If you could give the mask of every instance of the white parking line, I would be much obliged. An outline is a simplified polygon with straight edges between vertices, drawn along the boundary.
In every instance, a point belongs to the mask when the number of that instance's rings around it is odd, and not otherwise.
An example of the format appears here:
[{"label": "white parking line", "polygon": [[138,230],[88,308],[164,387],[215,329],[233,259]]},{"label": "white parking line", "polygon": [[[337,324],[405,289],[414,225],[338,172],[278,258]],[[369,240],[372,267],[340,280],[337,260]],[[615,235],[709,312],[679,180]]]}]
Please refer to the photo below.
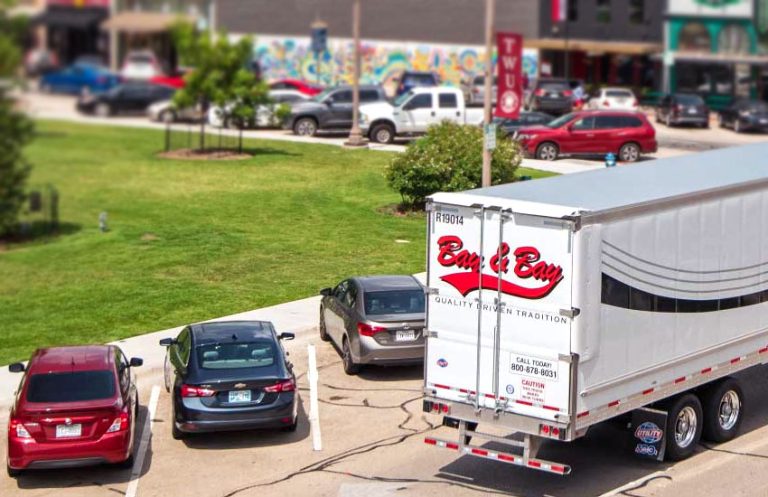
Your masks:
[{"label": "white parking line", "polygon": [[157,407],[160,391],[160,386],[156,385],[152,389],[147,414],[142,432],[142,435],[137,455],[134,462],[128,487],[126,493],[126,497],[136,497],[141,472],[151,436],[152,423]]},{"label": "white parking line", "polygon": [[318,373],[316,357],[316,350],[314,344],[308,344],[308,370],[307,375],[309,383],[310,393],[310,405],[309,418],[313,442],[313,448],[316,452],[322,450],[322,444],[320,426],[318,391]]}]

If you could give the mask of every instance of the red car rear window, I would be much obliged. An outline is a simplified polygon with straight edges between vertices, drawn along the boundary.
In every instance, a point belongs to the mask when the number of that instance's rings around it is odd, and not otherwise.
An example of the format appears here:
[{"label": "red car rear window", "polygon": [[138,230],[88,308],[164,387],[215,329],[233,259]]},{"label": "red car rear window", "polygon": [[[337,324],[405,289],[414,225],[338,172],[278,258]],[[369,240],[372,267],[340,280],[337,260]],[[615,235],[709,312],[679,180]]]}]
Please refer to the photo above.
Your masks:
[{"label": "red car rear window", "polygon": [[28,402],[46,403],[75,402],[106,399],[115,395],[115,386],[114,373],[108,369],[99,371],[85,371],[58,373],[34,374],[30,377],[26,398]]}]

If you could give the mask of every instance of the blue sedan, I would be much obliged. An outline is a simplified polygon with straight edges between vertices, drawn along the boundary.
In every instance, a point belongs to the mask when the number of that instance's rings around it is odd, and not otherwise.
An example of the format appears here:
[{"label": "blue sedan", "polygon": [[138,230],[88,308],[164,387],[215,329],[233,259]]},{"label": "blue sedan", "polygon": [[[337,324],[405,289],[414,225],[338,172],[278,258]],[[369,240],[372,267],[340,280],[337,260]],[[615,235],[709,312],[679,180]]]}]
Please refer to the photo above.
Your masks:
[{"label": "blue sedan", "polygon": [[78,94],[89,92],[102,92],[110,89],[119,83],[119,77],[100,66],[85,64],[75,64],[62,70],[48,73],[41,77],[40,82],[40,88],[44,93],[52,92]]}]

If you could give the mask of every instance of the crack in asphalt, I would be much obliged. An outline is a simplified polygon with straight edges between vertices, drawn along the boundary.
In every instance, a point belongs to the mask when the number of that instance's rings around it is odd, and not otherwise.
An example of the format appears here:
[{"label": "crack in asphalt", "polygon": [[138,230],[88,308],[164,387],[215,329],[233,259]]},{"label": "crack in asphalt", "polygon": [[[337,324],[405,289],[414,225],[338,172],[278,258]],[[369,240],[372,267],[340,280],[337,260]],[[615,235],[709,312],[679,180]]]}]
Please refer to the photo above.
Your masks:
[{"label": "crack in asphalt", "polygon": [[659,480],[666,480],[673,481],[672,477],[668,475],[660,475],[655,477],[649,478],[646,480],[633,487],[625,489],[618,493],[617,495],[625,495],[629,497],[644,497],[637,494],[630,493],[630,492],[644,488],[648,486],[652,482]]},{"label": "crack in asphalt", "polygon": [[700,443],[701,446],[711,451],[747,457],[768,459],[768,455],[758,454],[746,452],[741,452],[714,447],[704,443]]},{"label": "crack in asphalt", "polygon": [[[232,497],[250,489],[272,486],[289,480],[297,476],[317,472],[327,472],[329,468],[352,457],[368,453],[381,448],[390,447],[400,444],[413,437],[427,433],[434,430],[438,427],[424,418],[421,419],[429,426],[420,430],[404,427],[413,417],[413,413],[407,409],[407,405],[422,397],[417,397],[406,400],[397,406],[387,408],[399,408],[406,413],[406,419],[398,425],[398,429],[410,431],[412,433],[397,435],[361,445],[303,467],[280,478],[269,482],[252,484],[234,490],[223,495],[223,497]],[[360,407],[377,408],[377,406],[367,406],[354,404],[348,407]]]}]

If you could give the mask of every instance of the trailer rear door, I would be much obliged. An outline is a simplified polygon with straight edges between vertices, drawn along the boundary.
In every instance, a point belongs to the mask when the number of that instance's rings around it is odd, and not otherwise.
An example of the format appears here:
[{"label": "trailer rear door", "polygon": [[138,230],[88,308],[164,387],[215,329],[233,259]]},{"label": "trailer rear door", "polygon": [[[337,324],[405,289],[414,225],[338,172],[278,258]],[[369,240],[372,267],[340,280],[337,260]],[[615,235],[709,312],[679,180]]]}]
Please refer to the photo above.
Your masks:
[{"label": "trailer rear door", "polygon": [[433,204],[429,219],[427,328],[430,333],[427,346],[425,386],[439,398],[553,420],[559,415],[569,415],[570,389],[572,286],[572,229],[569,221],[513,212],[496,208],[469,207],[440,203]]}]

